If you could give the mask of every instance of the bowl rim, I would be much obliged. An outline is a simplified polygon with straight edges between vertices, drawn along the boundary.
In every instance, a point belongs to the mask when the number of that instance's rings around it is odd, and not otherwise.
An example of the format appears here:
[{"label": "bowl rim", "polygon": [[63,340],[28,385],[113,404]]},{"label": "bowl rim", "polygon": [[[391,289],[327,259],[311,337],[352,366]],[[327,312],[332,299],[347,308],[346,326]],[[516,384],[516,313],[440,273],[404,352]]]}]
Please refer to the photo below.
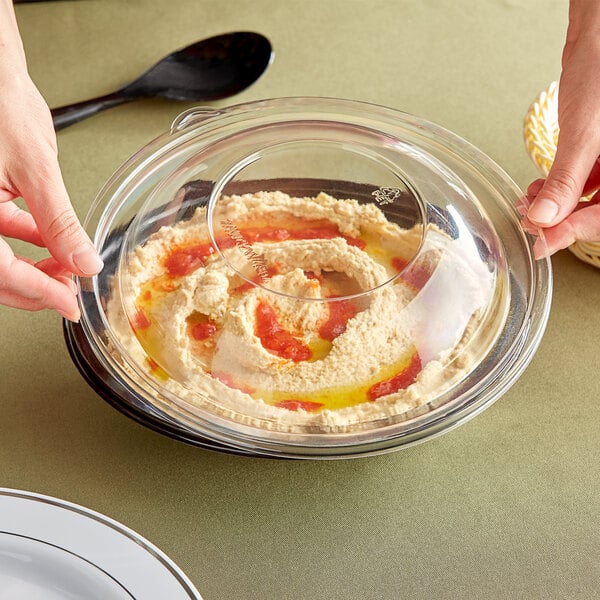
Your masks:
[{"label": "bowl rim", "polygon": [[[450,430],[476,415],[507,391],[529,364],[542,338],[550,311],[552,291],[552,273],[550,260],[547,258],[530,263],[530,276],[537,285],[532,285],[526,300],[528,317],[521,325],[519,335],[489,377],[489,383],[475,397],[434,413],[426,413],[430,418],[407,434],[388,437],[379,445],[371,443],[368,448],[353,444],[337,446],[316,447],[317,453],[325,451],[326,456],[315,456],[313,452],[306,454],[306,446],[287,443],[262,445],[255,440],[247,439],[239,445],[240,440],[207,437],[212,442],[225,442],[226,448],[230,443],[243,453],[263,452],[273,456],[328,458],[340,456],[374,454],[410,446]],[[396,109],[361,101],[333,98],[294,96],[247,102],[220,109],[193,108],[183,112],[174,122],[170,130],[157,137],[134,154],[118,168],[99,191],[84,221],[84,226],[89,229],[93,214],[101,209],[100,223],[117,208],[105,199],[109,193],[114,198],[135,175],[143,171],[153,160],[166,155],[198,128],[206,127],[207,121],[214,123],[226,115],[233,116],[247,114],[257,109],[281,108],[287,110],[291,106],[299,110],[309,106],[313,111],[325,106],[329,110],[340,111],[340,106],[354,109],[373,110],[376,116],[398,119],[401,115],[417,131],[427,128],[436,136],[437,142],[467,161],[471,168],[488,173],[492,179],[498,180],[517,197],[523,193],[503,169],[480,150],[456,134],[424,119]],[[86,305],[81,302],[84,337],[93,347],[94,354],[102,353],[91,327]],[[97,309],[101,312],[97,276],[90,281],[98,302]],[[97,228],[93,233],[95,242],[99,247],[104,241]],[[78,285],[81,291],[90,288],[90,282],[80,278]],[[498,372],[502,368],[509,371],[510,376],[502,380]],[[182,430],[187,432],[189,423],[181,421]],[[71,336],[71,345],[82,345],[81,338],[74,342]],[[167,420],[172,420],[172,415],[165,413]]]}]

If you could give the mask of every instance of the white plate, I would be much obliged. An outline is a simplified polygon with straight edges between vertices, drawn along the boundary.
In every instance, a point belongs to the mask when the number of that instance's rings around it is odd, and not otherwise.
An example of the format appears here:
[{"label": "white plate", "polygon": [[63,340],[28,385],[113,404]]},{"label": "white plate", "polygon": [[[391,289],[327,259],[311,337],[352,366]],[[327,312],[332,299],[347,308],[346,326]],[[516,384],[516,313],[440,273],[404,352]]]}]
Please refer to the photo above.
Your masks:
[{"label": "white plate", "polygon": [[0,600],[202,600],[199,593],[181,570],[162,551],[132,530],[105,516],[78,505],[55,498],[29,492],[0,488]]}]

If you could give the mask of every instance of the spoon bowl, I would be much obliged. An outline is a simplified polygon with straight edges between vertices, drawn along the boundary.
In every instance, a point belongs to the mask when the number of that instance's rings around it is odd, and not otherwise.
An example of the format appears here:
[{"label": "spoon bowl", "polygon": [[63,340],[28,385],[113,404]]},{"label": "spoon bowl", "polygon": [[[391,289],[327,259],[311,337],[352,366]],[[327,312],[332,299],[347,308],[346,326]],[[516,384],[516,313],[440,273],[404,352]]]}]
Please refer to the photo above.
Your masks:
[{"label": "spoon bowl", "polygon": [[252,32],[232,32],[202,40],[172,53],[162,59],[132,82],[109,94],[73,104],[51,109],[55,129],[59,130],[104,110],[137,99],[157,97],[182,101],[210,101],[235,95],[253,84],[264,72],[272,60],[273,54],[271,44],[263,35]]}]

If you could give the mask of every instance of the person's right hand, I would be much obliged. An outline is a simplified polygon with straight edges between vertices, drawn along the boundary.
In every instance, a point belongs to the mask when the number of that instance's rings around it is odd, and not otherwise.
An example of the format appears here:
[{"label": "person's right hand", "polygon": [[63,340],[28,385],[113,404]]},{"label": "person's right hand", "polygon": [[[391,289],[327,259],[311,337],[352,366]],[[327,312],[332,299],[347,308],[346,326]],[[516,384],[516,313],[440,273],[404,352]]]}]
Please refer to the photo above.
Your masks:
[{"label": "person's right hand", "polygon": [[[600,205],[597,201],[600,196],[594,196],[591,202],[580,202],[581,197],[589,195],[600,188],[600,76],[600,2],[587,0],[571,0],[567,38],[563,54],[562,72],[559,84],[558,112],[559,136],[555,158],[547,179],[533,181],[528,188],[528,196],[532,201],[527,213],[528,221],[543,229],[549,255],[577,241],[600,241]],[[541,244],[536,244],[535,250],[538,257],[545,252]]]},{"label": "person's right hand", "polygon": [[[49,108],[28,75],[11,3],[0,1],[0,236],[14,238],[49,249],[50,257],[36,263],[15,255],[6,240],[0,237],[0,304],[27,310],[54,309],[64,317],[77,322],[80,316],[72,275],[91,276],[99,272],[103,265],[92,243],[80,224],[70,202],[59,167],[55,134]],[[23,197],[29,212],[18,207],[14,200]]]}]

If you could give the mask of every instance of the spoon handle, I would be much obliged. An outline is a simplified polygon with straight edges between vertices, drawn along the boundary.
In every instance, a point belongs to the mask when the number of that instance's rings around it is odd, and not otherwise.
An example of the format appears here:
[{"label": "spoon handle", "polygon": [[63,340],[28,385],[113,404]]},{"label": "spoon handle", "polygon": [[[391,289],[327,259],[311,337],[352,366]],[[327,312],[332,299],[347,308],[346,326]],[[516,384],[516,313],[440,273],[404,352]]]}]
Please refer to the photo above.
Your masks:
[{"label": "spoon handle", "polygon": [[118,91],[110,94],[92,99],[73,104],[51,109],[52,116],[54,127],[57,131],[82,120],[99,112],[102,110],[122,104],[134,99],[121,95]]}]

